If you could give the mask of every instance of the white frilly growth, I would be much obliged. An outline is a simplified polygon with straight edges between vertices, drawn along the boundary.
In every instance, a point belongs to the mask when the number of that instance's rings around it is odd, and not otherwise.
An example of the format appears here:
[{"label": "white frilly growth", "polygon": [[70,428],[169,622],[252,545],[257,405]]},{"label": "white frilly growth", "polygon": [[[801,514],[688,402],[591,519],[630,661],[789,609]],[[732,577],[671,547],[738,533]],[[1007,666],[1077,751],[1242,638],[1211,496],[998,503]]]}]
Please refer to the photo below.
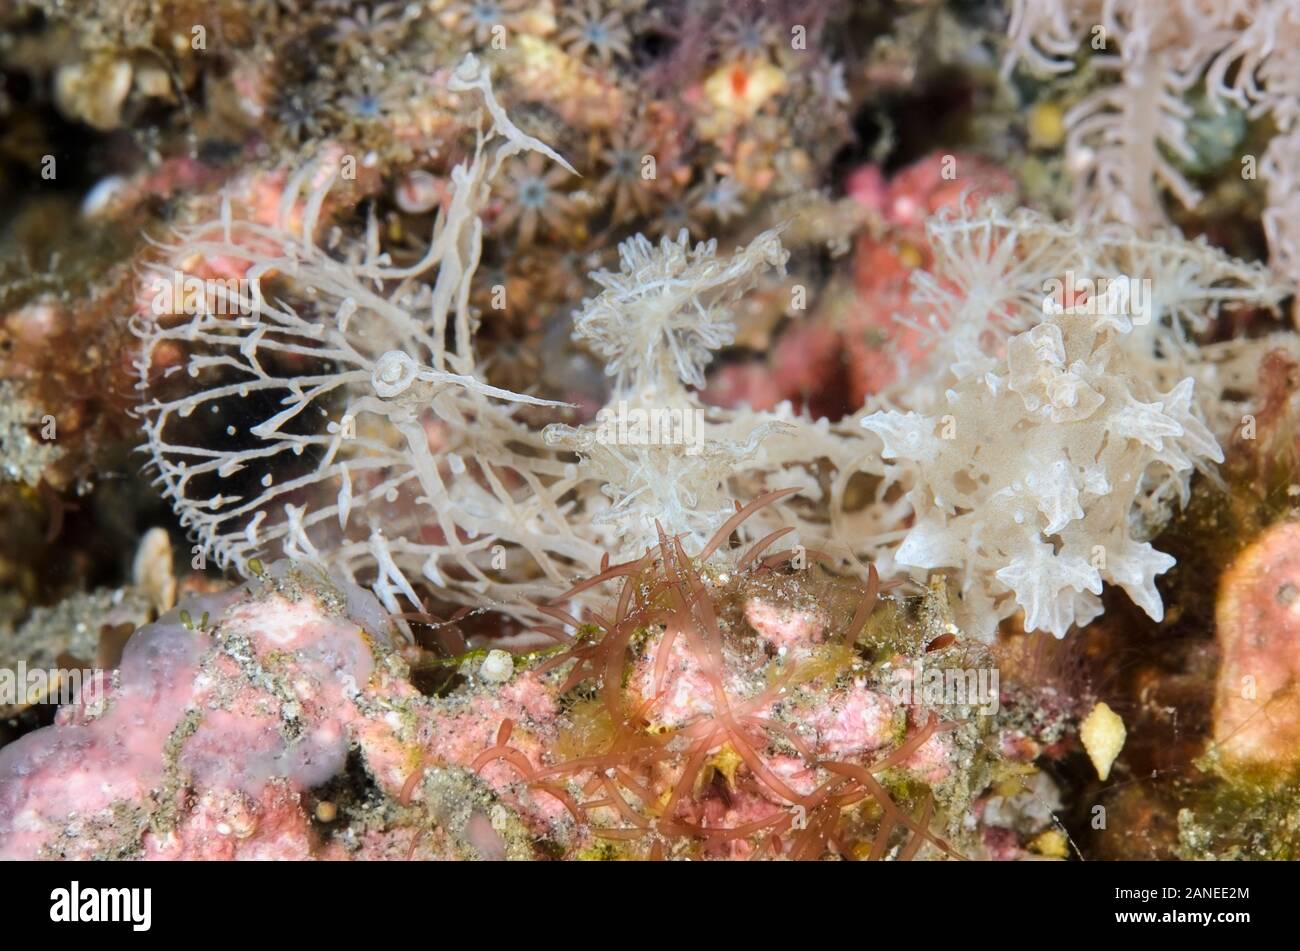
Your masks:
[{"label": "white frilly growth", "polygon": [[998,620],[1022,608],[1026,630],[1046,630],[1058,637],[1098,616],[1103,582],[1118,584],[1155,620],[1162,618],[1162,604],[1153,579],[1173,565],[1173,559],[1131,536],[1131,515],[1150,495],[1186,494],[1192,471],[1223,459],[1214,437],[1195,414],[1190,378],[1168,393],[1157,392],[1126,360],[1122,330],[1099,324],[1095,316],[1064,313],[1009,339],[1005,363],[985,373],[957,381],[947,392],[944,416],[881,412],[865,418],[862,425],[882,438],[885,458],[908,470],[909,496],[918,518],[895,555],[898,564],[923,569],[953,569],[959,578],[972,632],[990,638]]},{"label": "white frilly growth", "polygon": [[619,244],[620,271],[599,271],[590,275],[604,290],[596,298],[586,300],[575,316],[574,336],[607,360],[607,374],[615,376],[617,389],[624,393],[659,387],[674,379],[701,389],[704,385],[704,370],[717,349],[732,343],[735,331],[730,309],[769,267],[783,269],[788,256],[776,231],[765,231],[728,259],[718,256],[716,240],[691,246],[688,232],[684,228],[675,241],[663,236],[658,247],[639,234]]},{"label": "white frilly growth", "polygon": [[1204,244],[1166,235],[1143,239],[1121,226],[1062,226],[1025,211],[1010,214],[992,204],[935,218],[928,229],[936,254],[935,273],[919,277],[916,299],[933,308],[928,325],[935,332],[934,365],[899,395],[899,407],[869,414],[861,425],[879,439],[887,486],[904,487],[914,518],[894,553],[894,563],[919,573],[946,569],[960,592],[963,625],[973,634],[991,639],[999,621],[1023,610],[1025,630],[1046,630],[1059,637],[1100,614],[1103,584],[1119,585],[1151,618],[1160,619],[1164,610],[1154,580],[1175,562],[1147,541],[1165,521],[1172,503],[1186,504],[1194,471],[1209,471],[1224,458],[1201,405],[1217,406],[1240,379],[1222,380],[1210,351],[1190,341],[1225,303],[1275,304],[1280,292],[1263,268],[1234,261]]}]

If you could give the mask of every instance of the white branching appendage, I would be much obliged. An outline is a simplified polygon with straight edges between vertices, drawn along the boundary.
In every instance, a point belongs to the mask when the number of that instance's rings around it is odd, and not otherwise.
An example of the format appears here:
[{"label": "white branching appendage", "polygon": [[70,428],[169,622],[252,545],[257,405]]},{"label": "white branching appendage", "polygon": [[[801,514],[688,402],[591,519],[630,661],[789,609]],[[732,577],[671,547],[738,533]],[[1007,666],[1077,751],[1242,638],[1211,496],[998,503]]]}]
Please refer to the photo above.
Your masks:
[{"label": "white branching appendage", "polygon": [[[473,345],[476,320],[467,303],[481,248],[481,213],[502,160],[525,150],[564,160],[511,123],[493,95],[486,73],[471,55],[453,75],[449,88],[478,95],[491,122],[473,157],[452,170],[452,190],[422,261],[396,268],[381,251],[375,226],[359,246],[315,241],[334,175],[323,167],[306,168],[289,180],[274,225],[234,219],[227,205],[220,220],[185,229],[167,249],[155,276],[165,284],[183,261],[186,280],[234,270],[241,278],[138,322],[145,447],[162,490],[209,555],[244,572],[253,556],[313,559],[371,584],[389,609],[420,602],[419,584],[426,581],[442,598],[473,606],[496,605],[526,620],[542,616],[531,605],[580,576],[597,573],[608,555],[637,556],[657,539],[656,521],[688,543],[707,538],[741,501],[792,486],[802,492],[745,523],[746,533],[794,526],[804,543],[830,549],[832,537],[853,537],[862,547],[838,546],[843,557],[871,549],[876,509],[867,507],[848,519],[839,508],[853,471],[881,468],[859,427],[811,421],[783,406],[774,414],[706,409],[687,386],[699,386],[712,352],[732,341],[731,306],[770,268],[783,268],[786,255],[775,232],[764,233],[728,259],[710,242],[691,248],[686,237],[655,247],[639,236],[623,245],[621,272],[592,275],[605,290],[578,315],[576,336],[606,358],[620,389],[595,426],[535,431],[514,418],[518,404],[546,402],[483,383]],[[633,436],[618,414],[655,413]]]},{"label": "white branching appendage", "polygon": [[[514,601],[542,576],[555,583],[598,565],[601,548],[571,531],[558,500],[576,484],[573,471],[512,415],[515,404],[555,404],[488,385],[478,378],[469,290],[481,250],[480,210],[489,197],[489,183],[506,156],[533,150],[565,165],[555,152],[510,124],[493,96],[486,72],[472,55],[453,74],[449,89],[479,95],[492,122],[472,158],[453,169],[450,201],[438,218],[427,254],[411,267],[396,267],[381,253],[374,222],[363,246],[329,251],[315,237],[335,173],[317,166],[302,170],[288,181],[274,225],[233,219],[227,203],[220,220],[184,229],[155,268],[159,288],[183,269],[184,281],[239,264],[240,281],[208,281],[215,291],[136,322],[144,343],[139,368],[145,447],[163,492],[216,561],[245,570],[250,557],[267,554],[318,559],[368,578],[391,610],[401,596],[418,605],[411,581],[422,576],[468,604],[494,597]],[[524,552],[531,566],[510,576],[498,569],[503,551],[517,561]]]}]

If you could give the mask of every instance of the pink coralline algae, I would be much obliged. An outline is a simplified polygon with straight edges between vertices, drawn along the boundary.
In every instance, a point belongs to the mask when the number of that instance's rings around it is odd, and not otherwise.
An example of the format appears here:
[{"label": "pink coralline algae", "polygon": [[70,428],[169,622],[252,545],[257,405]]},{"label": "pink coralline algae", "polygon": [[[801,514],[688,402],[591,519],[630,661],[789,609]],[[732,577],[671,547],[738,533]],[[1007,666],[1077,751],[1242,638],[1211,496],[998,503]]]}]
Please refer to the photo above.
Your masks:
[{"label": "pink coralline algae", "polygon": [[54,724],[0,750],[0,855],[7,858],[259,859],[637,857],[911,857],[924,847],[935,855],[958,854],[959,816],[990,778],[994,762],[980,752],[990,721],[957,711],[901,703],[890,693],[888,673],[907,659],[890,648],[871,663],[844,635],[901,623],[902,602],[889,599],[871,627],[860,594],[831,584],[811,610],[763,563],[692,590],[717,612],[702,632],[683,628],[686,616],[658,618],[650,603],[625,609],[626,652],[583,627],[577,645],[515,657],[514,670],[490,671],[477,654],[460,661],[455,686],[429,697],[412,686],[405,636],[369,593],[306,569],[280,565],[235,591],[195,598],[134,635],[102,698],[61,708]]},{"label": "pink coralline algae", "polygon": [[302,793],[342,771],[351,745],[361,744],[378,764],[399,748],[373,702],[375,697],[410,695],[411,688],[379,667],[367,639],[387,637],[387,619],[363,593],[353,592],[358,617],[367,617],[370,633],[319,594],[241,591],[197,599],[154,624],[141,629],[128,643],[111,687],[99,708],[77,705],[61,708],[55,725],[25,737],[0,752],[0,853],[9,858],[142,856],[151,858],[300,857],[310,853],[309,828],[298,804]]},{"label": "pink coralline algae", "polygon": [[864,166],[850,175],[846,187],[850,196],[880,216],[889,228],[917,237],[923,234],[925,220],[939,211],[955,207],[963,198],[970,208],[989,196],[1011,192],[1014,186],[1009,175],[992,163],[979,157],[961,154],[932,154],[896,173],[885,182],[876,166]]},{"label": "pink coralline algae", "polygon": [[[480,810],[442,818],[442,835],[422,838],[413,818],[398,805],[404,782],[421,757],[425,738],[436,737],[435,761],[465,769],[492,741],[501,721],[553,723],[557,712],[554,695],[527,672],[508,684],[448,703],[425,701],[407,680],[407,667],[393,647],[393,623],[369,593],[289,569],[222,596],[199,598],[138,632],[127,646],[120,669],[100,706],[72,705],[61,710],[55,725],[22,738],[0,752],[0,857],[196,859],[403,858],[419,845],[441,857],[462,856],[445,838],[453,828],[462,848],[491,857],[503,846]],[[338,807],[313,790],[342,777],[355,750],[373,803],[355,806],[354,822],[331,827],[320,820]],[[482,771],[485,782],[508,785],[509,772],[491,765]],[[554,800],[542,800],[536,811],[539,822],[556,816]],[[514,740],[534,755],[541,751],[520,732]]]}]

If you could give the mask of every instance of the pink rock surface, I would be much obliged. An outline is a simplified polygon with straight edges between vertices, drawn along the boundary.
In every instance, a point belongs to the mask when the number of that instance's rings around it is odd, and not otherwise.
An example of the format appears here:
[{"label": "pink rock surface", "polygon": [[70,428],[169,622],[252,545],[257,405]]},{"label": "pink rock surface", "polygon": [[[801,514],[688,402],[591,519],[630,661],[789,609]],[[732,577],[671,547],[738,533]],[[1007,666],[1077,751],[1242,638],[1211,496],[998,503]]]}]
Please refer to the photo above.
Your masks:
[{"label": "pink rock surface", "polygon": [[318,595],[251,594],[245,590],[189,602],[185,609],[190,618],[208,618],[210,627],[182,624],[179,609],[137,632],[127,644],[120,669],[99,710],[82,705],[62,709],[54,726],[28,735],[0,751],[0,855],[9,858],[55,855],[83,857],[111,852],[166,857],[295,857],[307,854],[306,820],[297,804],[301,793],[343,771],[350,744],[367,738],[373,725],[360,705],[377,691],[411,691],[404,682],[377,673],[368,637],[387,637],[387,630],[366,631],[338,608],[330,609]]},{"label": "pink rock surface", "polygon": [[784,607],[759,598],[751,598],[745,605],[745,618],[764,641],[779,651],[783,648],[788,651],[810,646],[822,641],[825,637],[827,622],[825,618],[813,612],[799,611],[789,607]]},{"label": "pink rock surface", "polygon": [[1221,657],[1214,712],[1214,737],[1217,751],[1226,763],[1235,767],[1259,767],[1287,772],[1300,768],[1300,661],[1300,523],[1285,522],[1271,528],[1237,557],[1222,579],[1216,613],[1217,635]]}]

